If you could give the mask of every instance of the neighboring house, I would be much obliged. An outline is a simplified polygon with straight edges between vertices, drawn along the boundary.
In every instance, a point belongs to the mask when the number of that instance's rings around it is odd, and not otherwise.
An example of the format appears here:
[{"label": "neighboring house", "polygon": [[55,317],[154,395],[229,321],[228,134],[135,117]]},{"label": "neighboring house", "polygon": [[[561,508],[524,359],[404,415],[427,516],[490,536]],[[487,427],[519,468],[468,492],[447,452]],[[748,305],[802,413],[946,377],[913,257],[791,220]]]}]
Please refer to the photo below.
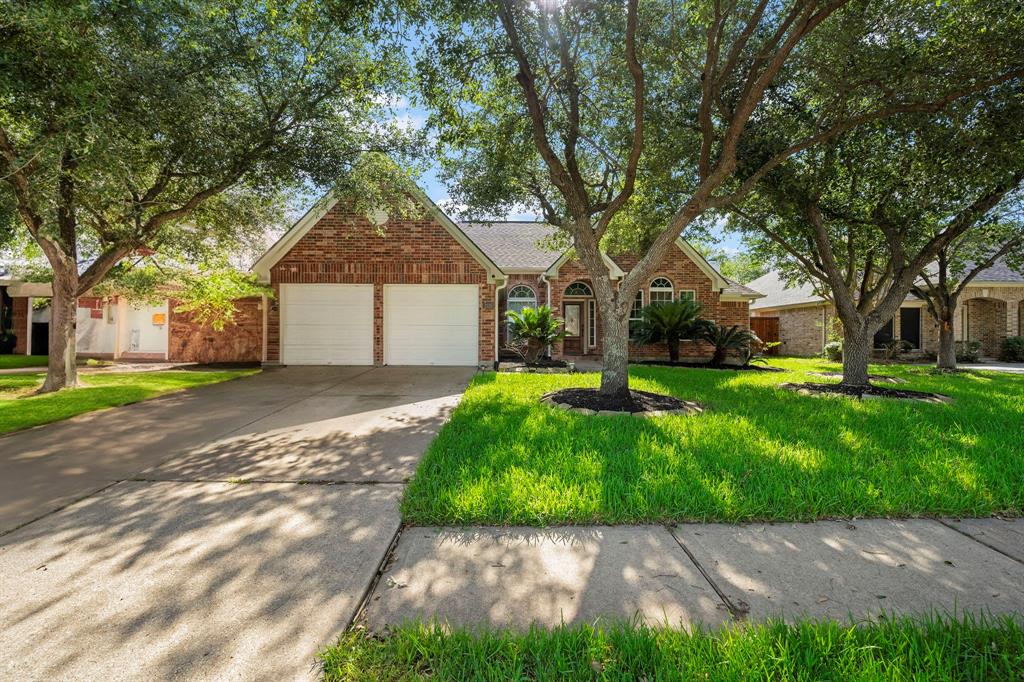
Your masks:
[{"label": "neighboring house", "polygon": [[[984,356],[997,356],[1003,339],[1024,333],[1024,276],[1012,270],[1001,261],[981,273],[966,287],[955,315],[955,339],[981,342]],[[841,331],[832,305],[806,284],[788,285],[776,271],[750,282],[748,286],[764,293],[764,297],[751,304],[751,317],[776,318],[781,354],[809,356],[820,353],[827,340],[829,327],[834,325],[837,332]],[[877,347],[894,338],[907,341],[913,349],[929,353],[937,352],[938,329],[924,301],[912,295],[906,299],[899,312],[875,337]]]},{"label": "neighboring house", "polygon": [[[557,359],[601,354],[601,322],[588,273],[570,253],[551,250],[542,243],[553,228],[535,222],[455,223],[417,188],[410,192],[426,209],[419,218],[390,220],[379,212],[369,217],[348,210],[331,195],[324,197],[257,261],[252,270],[275,291],[274,299],[245,301],[240,327],[229,326],[221,333],[201,329],[173,311],[173,300],[155,309],[136,310],[121,302],[84,298],[79,301],[79,341],[82,354],[200,361],[262,360],[265,364],[356,365],[493,365],[507,342],[505,314],[508,309],[548,304],[566,321],[567,337],[551,350]],[[726,325],[748,326],[750,302],[761,294],[726,279],[681,238],[636,297],[635,313],[650,302],[692,297],[703,304],[704,317]],[[629,253],[606,256],[611,278],[617,281],[638,259]],[[662,345],[632,348],[633,357],[664,357],[668,352]],[[683,344],[684,354],[709,354],[697,344]],[[202,357],[201,349],[215,349],[213,357]],[[32,304],[22,296],[22,309]]]},{"label": "neighboring house", "polygon": [[[154,305],[135,306],[115,297],[84,296],[79,298],[76,317],[76,344],[78,356],[88,358],[180,362],[259,362],[262,358],[263,334],[262,330],[264,302],[259,298],[240,299],[236,304],[235,322],[219,332],[195,323],[190,314],[175,312],[176,300],[166,299]],[[0,280],[0,285],[12,310],[12,329],[18,338],[13,353],[45,355],[48,349],[49,307],[36,308],[35,301],[52,297],[50,284]]]}]

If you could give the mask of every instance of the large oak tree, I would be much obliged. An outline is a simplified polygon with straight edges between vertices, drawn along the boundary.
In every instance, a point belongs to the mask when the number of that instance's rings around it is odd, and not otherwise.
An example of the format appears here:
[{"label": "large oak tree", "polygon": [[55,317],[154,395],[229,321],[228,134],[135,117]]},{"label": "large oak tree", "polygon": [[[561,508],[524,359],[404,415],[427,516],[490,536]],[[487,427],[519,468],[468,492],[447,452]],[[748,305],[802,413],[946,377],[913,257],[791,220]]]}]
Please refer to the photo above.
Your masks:
[{"label": "large oak tree", "polygon": [[381,108],[402,72],[393,44],[394,7],[370,2],[291,0],[85,0],[10,0],[0,10],[0,205],[15,209],[21,225],[39,245],[53,272],[50,362],[43,391],[75,385],[75,298],[97,285],[117,262],[139,248],[181,247],[178,251],[242,231],[285,191],[342,183],[363,151],[394,149],[397,132],[380,120]]},{"label": "large oak tree", "polygon": [[[628,391],[628,318],[634,297],[682,233],[743,200],[765,176],[794,158],[855,128],[902,113],[936,110],[966,94],[1013,77],[1012,58],[1004,54],[978,60],[978,49],[962,55],[939,49],[944,41],[966,42],[957,13],[985,13],[985,3],[885,2],[862,0],[697,0],[685,3],[651,0],[534,2],[495,0],[491,2],[457,2],[435,15],[436,37],[420,57],[421,83],[458,201],[491,214],[526,204],[560,229],[591,277],[603,324],[602,394],[621,395]],[[642,258],[615,287],[601,256],[602,243],[618,229],[634,230]]]}]

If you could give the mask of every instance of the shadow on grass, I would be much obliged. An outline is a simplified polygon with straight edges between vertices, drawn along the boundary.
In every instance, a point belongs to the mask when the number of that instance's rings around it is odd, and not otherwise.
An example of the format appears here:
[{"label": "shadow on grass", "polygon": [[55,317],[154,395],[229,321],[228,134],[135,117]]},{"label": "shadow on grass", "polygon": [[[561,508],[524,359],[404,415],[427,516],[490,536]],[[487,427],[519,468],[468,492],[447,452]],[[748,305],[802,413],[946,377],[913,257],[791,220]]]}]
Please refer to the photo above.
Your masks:
[{"label": "shadow on grass", "polygon": [[902,371],[907,388],[948,393],[956,399],[955,405],[934,405],[904,401],[861,401],[801,396],[777,388],[777,384],[803,375],[803,368],[786,375],[644,367],[633,369],[634,387],[699,401],[709,408],[703,415],[645,420],[591,417],[554,411],[536,403],[543,392],[568,385],[597,385],[597,374],[568,377],[492,377],[475,383],[426,456],[407,494],[403,510],[414,523],[556,523],[703,520],[799,520],[849,516],[1019,513],[1024,505],[1024,456],[1018,432],[1024,416],[1024,400],[1012,377],[956,377],[954,381]]}]

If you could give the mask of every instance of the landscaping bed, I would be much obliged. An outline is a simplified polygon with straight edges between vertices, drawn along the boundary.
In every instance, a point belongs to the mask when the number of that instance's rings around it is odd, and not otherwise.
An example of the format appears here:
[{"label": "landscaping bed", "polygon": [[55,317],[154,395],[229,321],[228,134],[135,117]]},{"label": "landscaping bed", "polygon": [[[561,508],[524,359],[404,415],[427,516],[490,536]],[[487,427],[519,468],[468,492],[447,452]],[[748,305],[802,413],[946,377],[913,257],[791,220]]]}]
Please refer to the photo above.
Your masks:
[{"label": "landscaping bed", "polygon": [[476,376],[450,418],[428,450],[406,492],[402,508],[405,522],[422,525],[607,523],[611,524],[686,521],[809,520],[852,517],[1021,515],[1024,511],[1024,447],[1019,434],[1024,418],[1024,383],[1019,376],[989,372],[936,376],[926,367],[890,365],[872,367],[872,373],[907,380],[898,389],[951,396],[953,405],[933,405],[903,400],[816,400],[779,387],[780,382],[804,383],[809,371],[836,372],[839,366],[821,359],[774,359],[784,374],[638,366],[631,367],[631,388],[698,403],[707,409],[699,418],[673,414],[653,419],[589,418],[540,403],[544,395],[567,388],[598,388],[600,374],[534,375],[483,373]]},{"label": "landscaping bed", "polygon": [[635,361],[630,361],[630,365],[642,365],[651,366],[674,367],[696,369],[724,370],[735,371],[770,372],[781,372],[786,370],[777,367],[762,365],[751,364],[743,365],[721,364],[716,365],[705,362],[679,361],[674,362],[663,360],[639,360]]},{"label": "landscaping bed", "polygon": [[597,389],[579,388],[567,388],[544,395],[541,401],[554,407],[570,410],[585,414],[630,414],[638,416],[661,416],[665,414],[687,414],[702,410],[695,402],[682,400],[673,396],[635,390],[631,390],[628,396],[604,396]]},{"label": "landscaping bed", "polygon": [[535,627],[526,632],[453,630],[439,626],[406,624],[382,639],[358,630],[345,633],[337,644],[320,655],[326,682],[357,680],[588,680],[602,679],[647,680],[759,679],[770,680],[1018,680],[1024,661],[1024,628],[1008,619],[935,617],[926,619],[895,618],[863,623],[802,621],[792,624],[776,621],[755,625],[732,625],[712,630],[696,629],[691,632],[664,627],[654,628],[638,624],[602,624],[544,629]]},{"label": "landscaping bed", "polygon": [[542,359],[535,362],[515,361],[503,361],[498,364],[498,372],[521,373],[573,373],[575,370],[572,364],[563,360]]},{"label": "landscaping bed", "polygon": [[864,387],[855,387],[838,384],[808,383],[782,383],[781,387],[805,395],[835,395],[851,397],[859,399],[884,398],[906,400],[913,400],[930,403],[949,403],[953,401],[950,397],[938,393],[896,389],[871,385]]}]

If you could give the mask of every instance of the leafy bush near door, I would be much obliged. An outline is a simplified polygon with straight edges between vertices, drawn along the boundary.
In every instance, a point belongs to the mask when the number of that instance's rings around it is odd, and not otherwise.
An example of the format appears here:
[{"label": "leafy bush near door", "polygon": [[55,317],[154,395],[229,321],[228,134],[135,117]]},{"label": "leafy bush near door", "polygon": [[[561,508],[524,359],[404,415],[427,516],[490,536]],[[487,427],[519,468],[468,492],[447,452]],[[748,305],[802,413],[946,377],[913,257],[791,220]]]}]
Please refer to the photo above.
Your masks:
[{"label": "leafy bush near door", "polygon": [[981,341],[955,341],[955,353],[957,362],[975,363],[980,361],[981,357]]},{"label": "leafy bush near door", "polygon": [[1010,337],[1004,340],[1001,345],[1000,359],[1004,361],[1013,362],[1024,362],[1024,336]]}]

